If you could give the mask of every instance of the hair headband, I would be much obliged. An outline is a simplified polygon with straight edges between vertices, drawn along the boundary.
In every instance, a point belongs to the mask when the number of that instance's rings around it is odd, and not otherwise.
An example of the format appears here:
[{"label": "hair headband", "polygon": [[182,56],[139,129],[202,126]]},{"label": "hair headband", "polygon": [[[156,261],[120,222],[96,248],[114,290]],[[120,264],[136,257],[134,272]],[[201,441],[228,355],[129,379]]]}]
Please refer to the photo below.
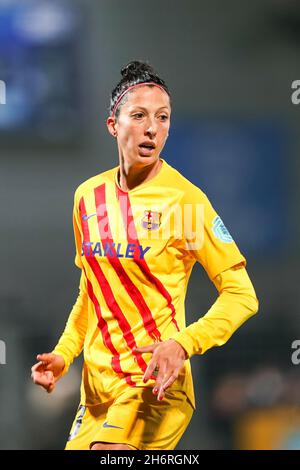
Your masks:
[{"label": "hair headband", "polygon": [[131,86],[126,89],[120,96],[116,102],[112,110],[111,115],[112,116],[114,116],[115,112],[115,111],[121,100],[127,92],[135,88],[140,86],[151,85],[155,86],[166,92],[166,91],[163,87],[158,84],[154,82],[143,82]]}]

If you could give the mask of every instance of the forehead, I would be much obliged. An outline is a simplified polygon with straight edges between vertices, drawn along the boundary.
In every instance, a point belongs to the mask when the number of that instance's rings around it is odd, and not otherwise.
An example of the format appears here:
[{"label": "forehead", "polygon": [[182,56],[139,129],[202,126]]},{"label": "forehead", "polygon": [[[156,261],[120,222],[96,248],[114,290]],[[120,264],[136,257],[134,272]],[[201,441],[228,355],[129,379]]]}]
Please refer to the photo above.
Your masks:
[{"label": "forehead", "polygon": [[164,106],[170,108],[170,102],[168,94],[157,86],[152,86],[144,85],[146,86],[141,86],[134,89],[127,94],[127,99],[122,107],[131,108],[136,106],[140,106],[148,108],[159,108]]}]

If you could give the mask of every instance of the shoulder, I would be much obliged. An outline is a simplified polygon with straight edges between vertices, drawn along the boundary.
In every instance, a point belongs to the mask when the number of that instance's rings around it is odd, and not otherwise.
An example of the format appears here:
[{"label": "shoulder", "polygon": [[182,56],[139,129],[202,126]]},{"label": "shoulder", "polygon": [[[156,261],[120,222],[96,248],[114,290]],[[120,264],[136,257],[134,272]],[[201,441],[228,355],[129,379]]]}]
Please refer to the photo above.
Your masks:
[{"label": "shoulder", "polygon": [[171,166],[172,165],[167,164],[167,169],[168,173],[167,176],[168,184],[175,188],[181,192],[181,199],[184,204],[199,202],[205,203],[208,200],[206,194],[197,186],[190,181],[185,177],[177,170]]},{"label": "shoulder", "polygon": [[118,167],[115,167],[111,169],[91,177],[83,182],[77,187],[75,191],[74,196],[75,201],[79,201],[82,197],[91,191],[92,191],[97,187],[105,183],[114,181],[114,176],[116,171]]}]

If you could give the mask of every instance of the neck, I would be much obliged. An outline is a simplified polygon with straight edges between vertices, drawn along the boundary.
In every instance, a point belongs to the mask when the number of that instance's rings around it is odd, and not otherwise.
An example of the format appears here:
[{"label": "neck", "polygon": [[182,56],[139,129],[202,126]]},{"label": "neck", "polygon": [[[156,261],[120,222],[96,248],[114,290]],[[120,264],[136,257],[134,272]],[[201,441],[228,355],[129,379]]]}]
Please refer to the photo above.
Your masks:
[{"label": "neck", "polygon": [[145,182],[153,178],[159,171],[162,165],[162,161],[159,159],[150,165],[144,166],[145,165],[139,166],[138,164],[134,165],[128,165],[122,157],[120,160],[120,167],[118,177],[119,185],[123,191],[128,191]]}]

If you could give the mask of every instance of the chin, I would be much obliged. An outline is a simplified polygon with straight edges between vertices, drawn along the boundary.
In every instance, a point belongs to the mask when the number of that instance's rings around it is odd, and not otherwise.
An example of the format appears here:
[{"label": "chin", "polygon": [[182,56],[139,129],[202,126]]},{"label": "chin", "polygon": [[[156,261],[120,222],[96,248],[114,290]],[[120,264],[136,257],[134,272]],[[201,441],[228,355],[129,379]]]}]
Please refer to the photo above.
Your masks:
[{"label": "chin", "polygon": [[144,156],[138,155],[138,159],[139,161],[144,163],[145,164],[150,164],[156,162],[158,159],[159,161],[159,156],[157,155]]}]

